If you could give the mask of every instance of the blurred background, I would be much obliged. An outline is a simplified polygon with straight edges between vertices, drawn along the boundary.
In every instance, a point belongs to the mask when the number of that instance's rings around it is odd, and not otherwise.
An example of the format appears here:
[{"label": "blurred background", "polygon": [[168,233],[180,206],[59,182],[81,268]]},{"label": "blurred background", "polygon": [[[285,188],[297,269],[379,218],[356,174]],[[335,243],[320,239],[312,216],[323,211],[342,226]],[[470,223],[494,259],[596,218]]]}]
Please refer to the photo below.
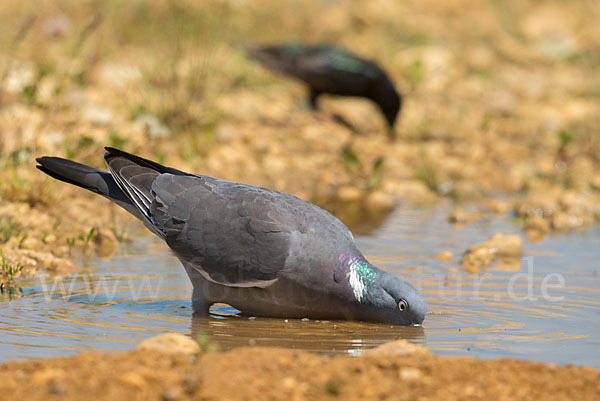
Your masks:
[{"label": "blurred background", "polygon": [[[108,227],[119,241],[129,217],[83,191],[52,181],[34,169],[34,156],[58,155],[103,168],[102,146],[115,146],[182,169],[290,192],[330,209],[361,233],[382,222],[386,214],[400,203],[434,204],[444,198],[457,202],[480,202],[486,210],[501,213],[513,212],[514,220],[533,236],[590,225],[598,216],[600,181],[600,74],[600,4],[595,1],[464,1],[324,0],[288,1],[271,0],[43,1],[4,0],[0,5],[0,219],[4,241],[65,257],[70,249],[69,238],[82,244],[92,228]],[[328,97],[321,113],[312,113],[305,107],[306,88],[292,80],[273,75],[245,57],[239,44],[295,42],[333,43],[379,63],[389,73],[405,100],[393,143],[388,142],[383,118],[369,100]],[[352,130],[329,117],[335,112],[353,125]],[[470,218],[459,210],[450,218],[460,222]]]}]

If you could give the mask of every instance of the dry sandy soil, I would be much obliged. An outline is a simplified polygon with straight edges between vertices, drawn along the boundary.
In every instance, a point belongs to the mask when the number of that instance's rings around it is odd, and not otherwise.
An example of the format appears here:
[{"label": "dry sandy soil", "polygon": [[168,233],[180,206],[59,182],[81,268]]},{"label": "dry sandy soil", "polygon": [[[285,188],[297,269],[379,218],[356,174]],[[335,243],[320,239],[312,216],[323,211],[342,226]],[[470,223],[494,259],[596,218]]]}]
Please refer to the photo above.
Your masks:
[{"label": "dry sandy soil", "polygon": [[526,400],[573,400],[592,401],[600,399],[600,372],[587,368],[562,367],[531,362],[512,360],[483,361],[465,357],[439,357],[421,353],[399,356],[328,357],[290,350],[273,348],[248,347],[222,353],[206,353],[194,358],[182,355],[164,354],[146,351],[135,351],[109,355],[86,353],[72,357],[21,362],[11,362],[0,365],[0,392],[4,399],[49,400],[160,400],[164,401],[187,400],[404,400],[505,400],[509,401]]}]

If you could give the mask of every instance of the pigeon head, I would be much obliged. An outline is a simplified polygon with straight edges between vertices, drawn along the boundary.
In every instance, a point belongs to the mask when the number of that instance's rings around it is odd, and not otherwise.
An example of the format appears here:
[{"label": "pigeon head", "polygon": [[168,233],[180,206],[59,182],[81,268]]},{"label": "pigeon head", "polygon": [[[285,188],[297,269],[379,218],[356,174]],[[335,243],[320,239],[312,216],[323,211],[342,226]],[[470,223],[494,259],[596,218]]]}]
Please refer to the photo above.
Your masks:
[{"label": "pigeon head", "polygon": [[380,285],[384,292],[383,297],[385,306],[390,309],[395,309],[395,312],[399,311],[400,315],[407,320],[410,320],[411,324],[421,324],[425,318],[427,307],[425,300],[418,290],[409,283],[392,274],[386,272],[380,271]]},{"label": "pigeon head", "polygon": [[427,310],[426,302],[418,290],[409,283],[395,275],[382,271],[368,262],[363,258],[356,257],[342,260],[342,264],[346,279],[344,283],[351,292],[351,296],[359,307],[355,313],[355,317],[364,320],[384,322],[405,325],[421,324],[425,318]]}]

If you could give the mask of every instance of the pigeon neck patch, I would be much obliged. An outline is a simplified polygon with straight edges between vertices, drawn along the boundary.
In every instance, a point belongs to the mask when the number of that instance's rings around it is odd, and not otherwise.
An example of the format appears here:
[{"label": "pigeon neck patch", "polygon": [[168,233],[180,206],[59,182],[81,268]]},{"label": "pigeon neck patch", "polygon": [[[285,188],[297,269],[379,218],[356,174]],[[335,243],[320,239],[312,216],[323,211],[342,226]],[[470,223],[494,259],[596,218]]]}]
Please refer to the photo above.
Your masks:
[{"label": "pigeon neck patch", "polygon": [[342,255],[339,256],[340,263],[348,268],[346,275],[356,301],[361,302],[364,296],[368,294],[372,285],[376,281],[378,274],[377,270],[368,262],[364,259],[353,256]]}]

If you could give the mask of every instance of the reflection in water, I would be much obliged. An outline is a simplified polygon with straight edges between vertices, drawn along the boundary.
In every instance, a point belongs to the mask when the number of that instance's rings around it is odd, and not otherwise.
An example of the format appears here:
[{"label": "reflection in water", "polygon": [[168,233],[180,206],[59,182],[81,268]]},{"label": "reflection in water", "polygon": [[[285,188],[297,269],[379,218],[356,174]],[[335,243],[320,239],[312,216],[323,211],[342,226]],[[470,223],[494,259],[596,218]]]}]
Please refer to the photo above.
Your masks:
[{"label": "reflection in water", "polygon": [[359,354],[364,350],[395,339],[405,339],[422,344],[425,334],[423,327],[404,327],[358,322],[307,320],[291,319],[253,318],[231,315],[226,305],[214,311],[218,314],[212,316],[194,315],[192,319],[192,339],[204,335],[219,346],[220,350],[226,350],[243,345],[276,346],[325,353],[342,353]]},{"label": "reflection in water", "polygon": [[392,213],[393,209],[370,209],[362,206],[360,202],[348,202],[332,200],[328,200],[322,202],[316,201],[323,208],[336,216],[348,226],[355,236],[362,235],[369,235],[382,226],[386,220],[388,216]]},{"label": "reflection in water", "polygon": [[66,355],[81,350],[103,350],[131,349],[144,338],[166,332],[184,333],[193,337],[206,336],[223,350],[245,345],[278,346],[329,353],[359,354],[363,350],[391,340],[403,338],[425,346],[439,354],[476,355],[482,357],[517,357],[560,363],[570,362],[600,367],[598,348],[600,341],[600,279],[596,262],[600,256],[598,246],[599,232],[550,237],[540,244],[525,242],[525,259],[510,268],[494,266],[478,275],[469,275],[458,269],[459,261],[442,262],[434,256],[444,249],[458,255],[471,244],[485,240],[495,232],[518,232],[517,228],[499,219],[452,229],[446,221],[447,210],[436,210],[399,210],[370,236],[356,236],[359,246],[371,262],[403,277],[418,287],[428,300],[429,312],[423,327],[403,327],[354,322],[286,320],[232,316],[232,309],[223,305],[215,307],[213,316],[192,316],[190,305],[191,287],[183,269],[160,242],[151,237],[141,238],[123,253],[107,261],[95,260],[91,271],[58,281],[40,278],[25,286],[23,296],[12,301],[0,298],[0,360]]}]

